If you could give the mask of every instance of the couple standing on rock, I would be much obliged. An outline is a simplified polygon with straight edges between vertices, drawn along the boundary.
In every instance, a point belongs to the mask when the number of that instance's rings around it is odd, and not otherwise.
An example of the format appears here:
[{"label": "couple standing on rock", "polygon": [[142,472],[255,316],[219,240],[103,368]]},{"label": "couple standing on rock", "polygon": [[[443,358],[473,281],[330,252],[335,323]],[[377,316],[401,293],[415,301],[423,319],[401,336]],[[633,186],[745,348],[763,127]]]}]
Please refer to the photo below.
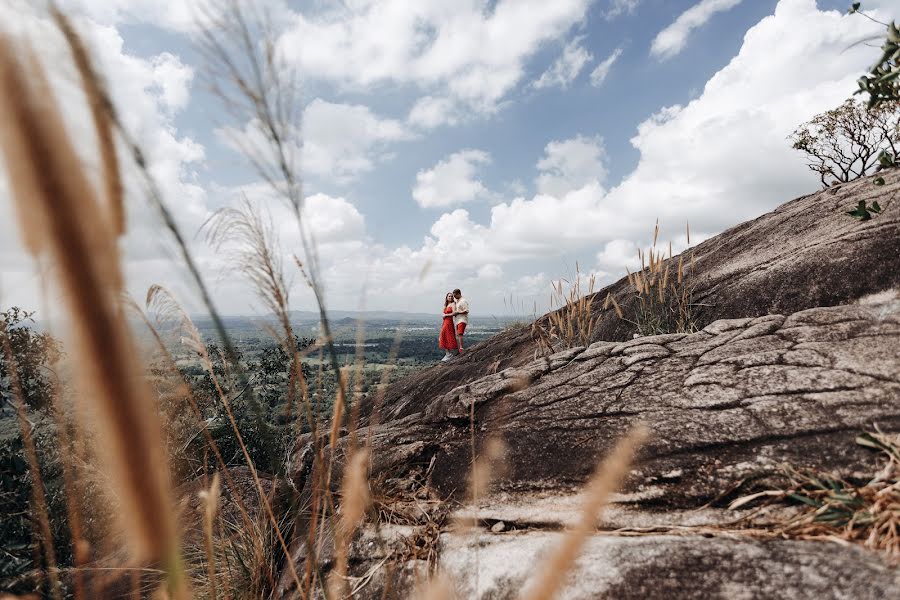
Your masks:
[{"label": "couple standing on rock", "polygon": [[456,289],[446,294],[443,315],[443,322],[439,338],[439,346],[446,351],[442,361],[447,361],[457,354],[463,354],[463,338],[468,321],[469,309],[468,301],[462,297],[460,289]]}]

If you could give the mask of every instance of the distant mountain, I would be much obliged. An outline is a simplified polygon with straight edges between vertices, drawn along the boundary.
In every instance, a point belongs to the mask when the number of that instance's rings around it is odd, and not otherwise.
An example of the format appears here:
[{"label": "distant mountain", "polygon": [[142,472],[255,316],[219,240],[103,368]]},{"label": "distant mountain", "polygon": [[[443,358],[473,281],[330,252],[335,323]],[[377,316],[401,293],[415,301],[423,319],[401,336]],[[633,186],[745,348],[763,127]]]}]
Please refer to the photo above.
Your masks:
[{"label": "distant mountain", "polygon": [[[328,317],[332,322],[343,321],[357,321],[361,319],[365,321],[418,321],[434,319],[438,314],[383,311],[362,311],[328,310]],[[290,314],[292,320],[303,322],[314,321],[319,321],[319,313],[315,311],[291,311]]]},{"label": "distant mountain", "polygon": [[[361,320],[367,323],[414,324],[429,323],[440,323],[440,314],[384,311],[357,311],[335,310],[328,312],[328,317],[332,325],[342,327],[355,326]],[[269,321],[274,321],[274,317],[263,315],[231,315],[222,317],[226,327],[237,327],[255,325]],[[315,311],[291,311],[290,316],[292,323],[302,325],[317,325],[319,321],[319,313]],[[476,315],[471,318],[472,324],[505,323],[524,320],[520,317],[488,314],[486,315]],[[212,326],[208,316],[194,316],[193,321],[201,328]]]}]

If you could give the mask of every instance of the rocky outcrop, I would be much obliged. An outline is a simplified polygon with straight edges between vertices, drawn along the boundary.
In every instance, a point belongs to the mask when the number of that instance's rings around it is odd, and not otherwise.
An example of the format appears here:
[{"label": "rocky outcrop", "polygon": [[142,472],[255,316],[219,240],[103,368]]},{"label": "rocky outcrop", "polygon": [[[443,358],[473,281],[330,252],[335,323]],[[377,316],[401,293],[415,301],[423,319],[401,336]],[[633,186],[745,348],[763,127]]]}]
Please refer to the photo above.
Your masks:
[{"label": "rocky outcrop", "polygon": [[572,349],[488,376],[433,398],[422,413],[384,423],[374,434],[376,461],[387,469],[395,464],[406,470],[414,463],[430,467],[430,485],[445,497],[465,489],[470,461],[470,423],[477,443],[500,436],[508,445],[507,470],[499,491],[531,491],[576,486],[584,482],[598,460],[631,425],[642,420],[656,434],[641,452],[641,467],[627,486],[646,504],[670,507],[696,507],[735,491],[735,484],[763,478],[771,467],[783,462],[829,469],[856,469],[868,454],[851,443],[856,433],[874,423],[900,430],[900,303],[894,298],[886,303],[809,309],[794,314],[717,321],[695,334],[645,337],[623,342],[597,342],[589,347]]},{"label": "rocky outcrop", "polygon": [[[844,305],[865,295],[900,286],[900,273],[895,260],[900,254],[900,205],[894,202],[900,191],[900,172],[888,173],[886,186],[875,187],[869,178],[836,186],[786,203],[772,212],[728,230],[692,248],[694,264],[692,280],[695,316],[701,327],[721,319],[762,317],[771,314],[788,314],[811,308]],[[423,411],[424,404],[464,382],[469,382],[510,367],[518,367],[532,360],[538,350],[529,327],[508,331],[472,348],[465,357],[423,371],[390,386],[384,398],[382,417],[397,418]],[[615,297],[629,317],[633,311],[633,291],[624,278],[596,293],[593,307],[598,319],[593,340],[622,341],[632,338],[633,326],[601,308],[607,295]],[[863,223],[844,214],[861,200],[880,203],[884,212]]]},{"label": "rocky outcrop", "polygon": [[[746,531],[745,512],[726,509],[732,498],[777,484],[784,463],[834,472],[848,478],[874,472],[874,455],[853,443],[858,432],[877,426],[888,432],[900,431],[900,298],[890,293],[849,305],[813,308],[788,315],[769,315],[714,321],[698,333],[644,337],[623,342],[601,341],[503,369],[418,402],[419,412],[386,420],[372,432],[373,476],[395,491],[453,502],[466,490],[473,444],[479,453],[488,441],[500,437],[508,448],[491,493],[474,505],[460,506],[435,539],[439,567],[454,577],[462,598],[514,598],[538,568],[546,551],[580,512],[580,488],[601,458],[627,429],[640,420],[653,432],[624,486],[586,546],[566,597],[685,598],[703,597],[884,598],[900,585],[900,575],[876,554],[827,542],[783,540],[761,534],[767,523],[785,519],[778,511],[756,515],[753,533]],[[350,571],[393,587],[392,597],[408,597],[422,560],[405,556],[388,571],[362,552]],[[475,519],[475,531],[452,529],[456,517]],[[438,522],[418,503],[424,522]]]}]

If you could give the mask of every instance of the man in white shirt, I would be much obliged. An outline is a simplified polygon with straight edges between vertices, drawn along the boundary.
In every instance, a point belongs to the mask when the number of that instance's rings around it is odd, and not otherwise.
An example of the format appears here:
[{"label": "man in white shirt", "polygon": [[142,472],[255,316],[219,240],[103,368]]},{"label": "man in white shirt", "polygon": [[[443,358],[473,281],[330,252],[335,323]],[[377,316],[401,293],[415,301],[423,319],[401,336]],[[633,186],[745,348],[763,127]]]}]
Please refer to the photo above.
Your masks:
[{"label": "man in white shirt", "polygon": [[456,308],[453,319],[456,332],[456,337],[458,345],[458,353],[462,354],[464,349],[463,342],[464,333],[468,322],[469,306],[467,299],[463,298],[460,289],[455,289],[452,294],[456,300]]}]

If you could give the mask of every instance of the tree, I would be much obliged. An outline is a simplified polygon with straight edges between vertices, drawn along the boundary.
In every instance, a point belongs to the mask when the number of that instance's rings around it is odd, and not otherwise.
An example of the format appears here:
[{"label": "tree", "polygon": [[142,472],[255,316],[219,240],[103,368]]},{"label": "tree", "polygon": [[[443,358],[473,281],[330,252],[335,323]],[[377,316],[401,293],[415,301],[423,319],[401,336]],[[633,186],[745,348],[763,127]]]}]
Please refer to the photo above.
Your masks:
[{"label": "tree", "polygon": [[[18,307],[13,307],[6,311],[0,311],[0,410],[12,404],[14,392],[10,366],[13,362],[16,366],[16,372],[26,406],[33,409],[41,409],[50,405],[54,394],[51,366],[59,357],[61,351],[59,342],[48,333],[38,333],[34,328],[33,314]],[[7,338],[13,361],[9,361],[3,338]]]},{"label": "tree", "polygon": [[850,99],[838,107],[821,114],[797,128],[789,138],[793,143],[793,147],[807,154],[809,168],[819,174],[824,187],[857,179],[868,174],[884,164],[883,155],[896,156],[900,143],[900,101],[880,102],[870,108],[861,102]]}]

